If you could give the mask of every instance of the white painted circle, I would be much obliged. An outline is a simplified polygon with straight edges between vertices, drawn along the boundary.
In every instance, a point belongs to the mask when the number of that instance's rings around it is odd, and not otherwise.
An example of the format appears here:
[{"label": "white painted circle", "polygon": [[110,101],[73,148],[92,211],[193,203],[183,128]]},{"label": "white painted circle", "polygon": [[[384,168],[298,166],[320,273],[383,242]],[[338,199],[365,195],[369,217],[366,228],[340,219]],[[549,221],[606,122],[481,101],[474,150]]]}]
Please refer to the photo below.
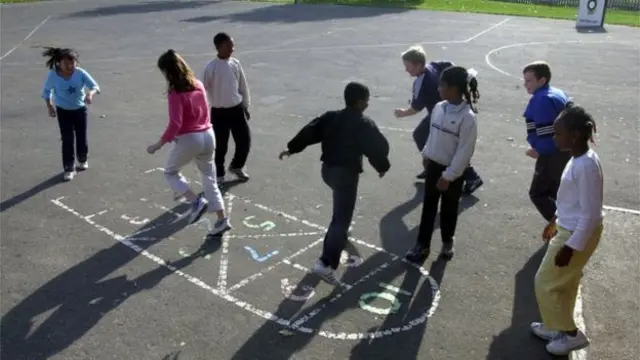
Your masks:
[{"label": "white painted circle", "polygon": [[512,48],[527,46],[540,45],[563,44],[594,44],[605,43],[609,44],[616,43],[622,44],[621,42],[603,41],[605,40],[597,41],[584,41],[580,40],[568,41],[537,42],[518,43],[506,45],[490,50],[485,56],[485,60],[486,64],[494,70],[504,75],[521,80],[524,79],[520,77],[509,73],[501,69],[494,65],[491,61],[492,56],[500,51]]}]

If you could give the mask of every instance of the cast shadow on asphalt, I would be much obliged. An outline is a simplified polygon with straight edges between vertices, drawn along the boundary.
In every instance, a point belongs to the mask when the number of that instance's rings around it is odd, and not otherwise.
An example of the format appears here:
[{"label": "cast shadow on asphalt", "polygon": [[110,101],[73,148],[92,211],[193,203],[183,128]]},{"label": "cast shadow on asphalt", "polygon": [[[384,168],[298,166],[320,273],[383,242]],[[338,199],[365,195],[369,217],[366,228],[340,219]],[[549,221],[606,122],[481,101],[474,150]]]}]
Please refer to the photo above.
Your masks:
[{"label": "cast shadow on asphalt", "polygon": [[[429,310],[433,301],[433,290],[430,284],[416,268],[397,260],[375,276],[375,282],[390,283],[399,276],[404,276],[401,289],[411,292],[411,301],[401,301],[401,305],[397,312],[389,314],[381,324],[369,329],[360,329],[356,332],[370,332],[383,331],[407,325],[412,320],[419,318]],[[294,336],[285,337],[278,332],[287,328],[267,320],[243,345],[231,359],[236,360],[261,360],[288,359],[301,350],[312,340],[315,334],[305,334],[294,330]],[[394,334],[373,340],[368,338],[355,345],[350,355],[350,359],[383,358],[393,358],[412,359],[416,357],[424,336],[427,320],[413,326],[411,330],[403,332],[401,336]],[[358,307],[358,299],[362,289],[347,293],[333,304],[330,299],[339,294],[341,289],[337,287],[329,295],[308,306],[304,303],[285,299],[273,313],[282,318],[288,318],[292,324],[308,315],[316,308],[324,308],[321,312],[314,316],[303,325],[315,329],[322,327],[322,323]],[[383,246],[388,251],[400,248],[404,250],[413,245],[414,237],[403,221],[404,216],[422,204],[425,184],[417,182],[415,197],[397,207],[382,218],[380,223]],[[346,268],[341,279],[344,283],[354,283],[389,259],[389,254],[377,252],[355,268]],[[438,285],[442,282],[447,261],[436,259],[431,265],[429,272]],[[303,287],[307,286],[316,287],[320,281],[316,275],[307,274],[298,284],[294,292],[298,294],[304,293]],[[460,211],[464,211],[478,201],[474,196],[462,198]],[[358,255],[357,251],[350,241],[347,250],[348,254]],[[343,357],[343,354],[333,354],[329,357]],[[269,354],[264,353],[264,348],[269,348]],[[336,332],[349,331],[342,329]]]},{"label": "cast shadow on asphalt", "polygon": [[59,173],[40,183],[35,186],[0,203],[0,213],[5,211],[29,199],[30,198],[59,184],[63,181],[63,173]]},{"label": "cast shadow on asphalt", "polygon": [[[250,8],[246,11],[236,12],[226,15],[203,15],[182,20],[182,22],[197,23],[204,23],[222,20],[233,22],[276,23],[292,23],[332,21],[340,19],[361,18],[371,18],[387,14],[398,14],[409,11],[409,9],[386,7],[360,7],[338,6],[316,6],[310,5],[306,6],[301,10],[301,5],[284,4]],[[413,2],[418,3],[416,0],[407,1],[407,5]]]},{"label": "cast shadow on asphalt", "polygon": [[515,294],[510,327],[502,331],[499,335],[494,337],[487,356],[486,360],[509,360],[514,359],[531,360],[560,359],[568,360],[568,357],[556,357],[549,354],[545,349],[546,343],[531,334],[529,324],[534,321],[540,321],[540,317],[534,289],[534,283],[535,275],[546,251],[546,246],[542,246],[537,252],[532,255],[522,269],[515,274]]},{"label": "cast shadow on asphalt", "polygon": [[69,18],[89,18],[107,16],[113,16],[131,14],[144,14],[156,12],[171,11],[203,7],[221,2],[220,0],[212,0],[208,1],[204,0],[192,0],[190,1],[161,1],[163,2],[153,1],[138,2],[131,4],[122,4],[99,7],[94,9],[75,12],[66,16]]},{"label": "cast shadow on asphalt", "polygon": [[[155,269],[133,279],[128,279],[126,275],[108,278],[110,274],[116,271],[138,257],[138,253],[118,243],[108,248],[100,251],[57,276],[31,294],[6,313],[1,322],[2,333],[0,355],[1,359],[42,359],[49,358],[64,350],[85,334],[108,313],[116,308],[130,297],[142,291],[151,289],[174,272],[160,265]],[[155,241],[143,241],[135,243],[142,251],[168,238],[186,226],[186,219],[176,220],[175,212],[185,212],[189,205],[181,204],[146,224],[137,231],[138,235],[155,238]],[[196,253],[167,264],[178,269],[186,267],[196,259],[217,251],[220,245],[219,239],[207,239]],[[38,317],[52,311],[40,325],[34,326]]]}]

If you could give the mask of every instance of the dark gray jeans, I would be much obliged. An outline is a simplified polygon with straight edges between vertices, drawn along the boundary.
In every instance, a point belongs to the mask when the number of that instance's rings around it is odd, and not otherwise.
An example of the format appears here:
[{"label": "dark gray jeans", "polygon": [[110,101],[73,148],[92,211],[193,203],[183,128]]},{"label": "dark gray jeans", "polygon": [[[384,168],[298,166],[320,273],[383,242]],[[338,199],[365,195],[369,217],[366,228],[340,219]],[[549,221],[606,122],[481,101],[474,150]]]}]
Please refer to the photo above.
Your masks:
[{"label": "dark gray jeans", "polygon": [[327,232],[324,239],[322,255],[320,259],[324,264],[334,269],[338,267],[341,254],[348,242],[348,231],[353,217],[357,196],[359,177],[359,171],[344,167],[323,164],[321,170],[323,181],[332,189],[333,195],[333,212],[331,221]]}]

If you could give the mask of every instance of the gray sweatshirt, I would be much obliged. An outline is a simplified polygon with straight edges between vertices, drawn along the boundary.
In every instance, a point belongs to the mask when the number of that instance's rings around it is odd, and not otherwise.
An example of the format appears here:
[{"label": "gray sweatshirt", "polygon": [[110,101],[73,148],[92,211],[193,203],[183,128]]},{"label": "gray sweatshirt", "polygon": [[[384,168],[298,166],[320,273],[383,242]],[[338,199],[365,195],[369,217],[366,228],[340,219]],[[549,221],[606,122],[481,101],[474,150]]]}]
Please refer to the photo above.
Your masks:
[{"label": "gray sweatshirt", "polygon": [[475,149],[477,134],[477,130],[476,117],[470,106],[466,102],[456,105],[451,104],[446,101],[441,101],[435,105],[432,113],[430,134],[426,144],[422,151],[423,157],[447,167],[441,176],[448,181],[454,181],[462,175],[466,167],[469,165]]}]

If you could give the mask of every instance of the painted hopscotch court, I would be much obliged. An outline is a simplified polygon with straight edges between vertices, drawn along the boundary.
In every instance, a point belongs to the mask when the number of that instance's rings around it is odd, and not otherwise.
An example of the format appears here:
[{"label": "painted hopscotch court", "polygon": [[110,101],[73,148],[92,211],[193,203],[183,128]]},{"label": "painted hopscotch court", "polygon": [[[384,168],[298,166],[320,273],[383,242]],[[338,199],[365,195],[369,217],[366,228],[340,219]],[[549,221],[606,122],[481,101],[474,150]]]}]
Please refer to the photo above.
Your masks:
[{"label": "painted hopscotch court", "polygon": [[[585,274],[574,316],[593,341],[588,349],[573,354],[574,359],[628,358],[637,352],[630,329],[637,327],[638,275],[627,270],[637,267],[639,257],[635,241],[640,235],[638,189],[638,49],[636,29],[605,25],[605,33],[576,32],[574,22],[372,8],[201,1],[86,1],[55,1],[2,7],[1,77],[2,83],[2,357],[14,359],[114,358],[119,359],[372,359],[550,359],[542,343],[530,336],[527,323],[539,320],[532,281],[544,251],[538,236],[544,224],[526,195],[534,165],[525,155],[525,126],[521,116],[527,99],[519,74],[524,63],[542,58],[552,64],[553,84],[566,90],[578,103],[586,104],[599,123],[595,146],[605,169],[606,210],[605,239]],[[204,239],[213,215],[185,227],[186,204],[174,202],[161,174],[166,149],[151,157],[145,150],[167,124],[163,78],[154,66],[158,55],[169,47],[178,50],[198,74],[214,56],[211,40],[216,31],[228,31],[236,40],[236,54],[247,74],[252,95],[252,147],[247,170],[253,179],[241,185],[231,179],[224,187],[226,204],[234,229],[220,239]],[[393,109],[407,105],[412,81],[403,70],[399,53],[418,42],[432,59],[447,59],[479,71],[479,138],[473,162],[486,183],[477,193],[462,200],[455,259],[448,263],[431,256],[421,268],[403,262],[402,255],[415,241],[422,202],[422,185],[414,180],[421,163],[410,134],[421,118],[394,119]],[[330,193],[320,179],[318,146],[281,162],[276,156],[300,127],[322,112],[342,106],[342,89],[352,79],[366,83],[373,93],[368,111],[390,141],[392,170],[380,180],[365,161],[350,243],[343,255],[339,287],[330,286],[308,272],[320,253],[331,210]],[[74,46],[80,53],[81,65],[93,75],[103,88],[90,109],[90,167],[70,183],[60,183],[58,125],[47,117],[38,95],[45,75],[41,45]],[[190,166],[183,172],[200,192],[197,171]],[[433,253],[439,251],[439,230],[435,230]]]}]

